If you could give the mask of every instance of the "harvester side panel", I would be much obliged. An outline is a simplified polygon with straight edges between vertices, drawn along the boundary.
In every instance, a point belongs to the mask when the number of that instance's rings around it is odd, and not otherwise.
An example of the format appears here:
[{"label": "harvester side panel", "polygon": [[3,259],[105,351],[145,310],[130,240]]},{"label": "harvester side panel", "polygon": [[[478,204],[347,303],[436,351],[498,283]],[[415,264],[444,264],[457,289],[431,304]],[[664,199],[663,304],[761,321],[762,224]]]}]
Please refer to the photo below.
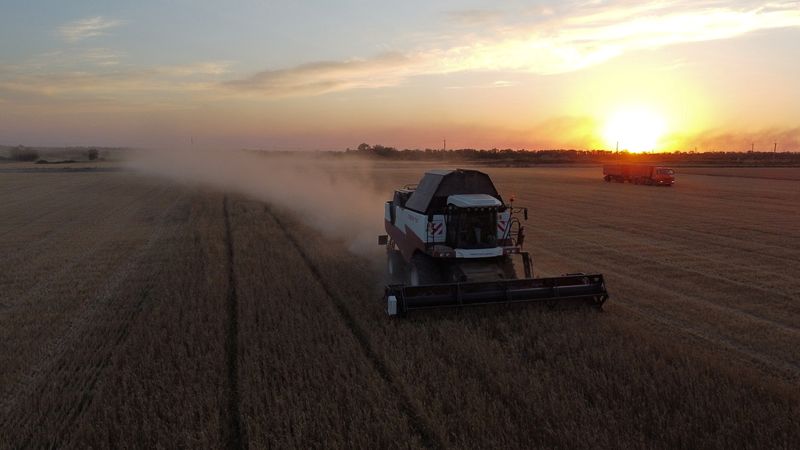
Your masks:
[{"label": "harvester side panel", "polygon": [[404,231],[388,222],[386,222],[385,226],[387,233],[392,239],[397,246],[403,257],[406,262],[410,262],[412,257],[418,250],[424,252],[426,248],[425,242],[418,237],[413,231],[406,226]]}]

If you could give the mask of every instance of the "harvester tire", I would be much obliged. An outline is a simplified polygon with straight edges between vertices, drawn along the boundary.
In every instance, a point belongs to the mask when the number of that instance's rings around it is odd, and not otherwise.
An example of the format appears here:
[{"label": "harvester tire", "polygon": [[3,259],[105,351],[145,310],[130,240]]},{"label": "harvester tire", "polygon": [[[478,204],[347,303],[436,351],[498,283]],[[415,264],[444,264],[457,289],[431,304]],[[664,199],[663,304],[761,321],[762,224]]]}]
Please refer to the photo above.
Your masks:
[{"label": "harvester tire", "polygon": [[390,250],[387,254],[387,276],[391,283],[401,283],[404,281],[406,268],[405,263],[401,254],[398,250]]},{"label": "harvester tire", "polygon": [[506,256],[501,260],[500,266],[503,275],[503,279],[517,279],[518,275],[516,271],[514,260],[510,256]]},{"label": "harvester tire", "polygon": [[440,283],[440,271],[434,260],[429,256],[422,253],[418,253],[412,258],[408,273],[408,285],[415,286]]}]

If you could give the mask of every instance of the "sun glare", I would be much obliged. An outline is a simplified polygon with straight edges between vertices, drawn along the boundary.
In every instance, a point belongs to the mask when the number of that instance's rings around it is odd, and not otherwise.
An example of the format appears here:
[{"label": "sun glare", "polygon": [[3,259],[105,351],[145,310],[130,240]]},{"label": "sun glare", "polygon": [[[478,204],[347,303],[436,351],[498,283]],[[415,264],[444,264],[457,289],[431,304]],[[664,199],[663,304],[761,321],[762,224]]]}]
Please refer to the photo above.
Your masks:
[{"label": "sun glare", "polygon": [[641,152],[658,150],[659,140],[665,132],[666,126],[664,119],[659,114],[647,109],[624,109],[616,112],[607,118],[603,132],[604,138],[608,147],[635,152]]}]

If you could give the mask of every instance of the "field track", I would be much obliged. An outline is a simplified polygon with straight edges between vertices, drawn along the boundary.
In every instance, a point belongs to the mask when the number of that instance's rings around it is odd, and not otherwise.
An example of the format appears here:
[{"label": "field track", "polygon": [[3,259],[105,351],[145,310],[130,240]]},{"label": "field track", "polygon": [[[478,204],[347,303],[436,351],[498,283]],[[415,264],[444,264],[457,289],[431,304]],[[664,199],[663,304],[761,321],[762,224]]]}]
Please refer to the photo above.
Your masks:
[{"label": "field track", "polygon": [[[379,301],[383,283],[381,261],[348,253],[346,243],[322,235],[287,211],[233,194],[187,188],[121,173],[3,173],[0,207],[9,219],[0,226],[0,334],[0,447],[172,446],[246,448],[279,447],[560,447],[789,447],[800,438],[800,401],[796,389],[800,380],[800,305],[798,181],[686,174],[673,189],[602,183],[591,169],[490,169],[502,194],[516,193],[518,205],[531,207],[528,244],[538,276],[591,270],[604,274],[612,296],[604,313],[516,306],[414,314],[403,320],[388,320]],[[374,184],[380,191],[415,180],[421,169],[375,167]]]},{"label": "field track", "polygon": [[[212,304],[224,305],[224,281],[210,265],[226,261],[202,245],[210,240],[224,243],[221,226],[208,227],[209,209],[204,198],[156,181],[138,182],[116,174],[45,174],[31,178],[30,174],[3,175],[2,183],[13,183],[0,201],[6,218],[0,233],[5,232],[0,272],[1,369],[0,374],[0,447],[155,446],[156,442],[217,445],[219,401],[227,395],[218,391],[224,371],[211,369],[225,355],[220,347],[224,322],[216,319],[220,310]],[[203,424],[185,419],[193,416],[206,417]],[[219,209],[217,223],[223,217]],[[206,390],[196,399],[196,392]]]},{"label": "field track", "polygon": [[287,230],[278,217],[270,212],[270,214],[306,264],[308,269],[324,290],[328,298],[334,304],[339,315],[360,345],[366,358],[371,362],[375,370],[386,383],[389,388],[398,398],[402,406],[402,410],[409,418],[410,424],[422,439],[422,444],[427,448],[444,448],[443,439],[439,436],[435,435],[430,426],[416,409],[406,393],[406,388],[396,381],[395,376],[391,374],[383,358],[375,351],[370,342],[369,338],[362,325],[358,323],[349,310],[347,305],[335,292],[312,260],[291,233]]},{"label": "field track", "polygon": [[227,251],[228,282],[227,301],[227,316],[228,326],[226,338],[226,360],[229,396],[228,407],[228,422],[224,440],[228,443],[228,447],[232,449],[239,449],[244,447],[243,443],[247,442],[246,437],[242,436],[240,405],[240,391],[238,385],[238,342],[239,338],[238,327],[238,300],[233,239],[230,218],[228,197],[226,195],[223,200],[223,210],[225,226],[225,243]]}]

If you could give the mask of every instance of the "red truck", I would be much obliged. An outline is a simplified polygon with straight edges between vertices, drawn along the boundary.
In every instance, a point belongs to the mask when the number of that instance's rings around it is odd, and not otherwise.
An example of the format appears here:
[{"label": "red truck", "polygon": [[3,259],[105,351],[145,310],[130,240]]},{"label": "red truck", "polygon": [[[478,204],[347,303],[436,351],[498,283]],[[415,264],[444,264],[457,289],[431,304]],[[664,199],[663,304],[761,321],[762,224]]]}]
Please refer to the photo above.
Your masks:
[{"label": "red truck", "polygon": [[638,184],[672,186],[675,180],[674,175],[674,170],[668,167],[647,165],[625,164],[616,164],[612,165],[603,165],[604,181],[627,182]]}]

